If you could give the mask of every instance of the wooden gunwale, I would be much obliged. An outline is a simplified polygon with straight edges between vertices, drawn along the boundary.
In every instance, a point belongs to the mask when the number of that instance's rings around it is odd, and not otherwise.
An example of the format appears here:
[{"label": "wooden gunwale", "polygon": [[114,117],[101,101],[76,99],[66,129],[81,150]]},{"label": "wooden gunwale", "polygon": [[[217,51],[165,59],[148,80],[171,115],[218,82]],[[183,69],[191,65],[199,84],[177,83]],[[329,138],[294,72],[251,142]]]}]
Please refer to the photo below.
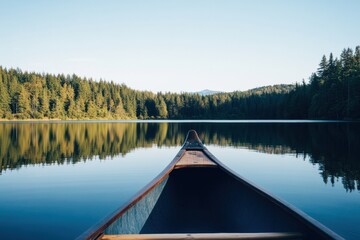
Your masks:
[{"label": "wooden gunwale", "polygon": [[209,233],[173,234],[135,234],[113,235],[104,235],[103,240],[125,240],[123,239],[132,240],[160,240],[164,239],[169,240],[187,240],[191,239],[206,240],[219,240],[223,239],[232,240],[247,240],[254,239],[258,240],[281,239],[302,239],[303,235],[299,233],[287,232],[263,232],[261,233]]}]

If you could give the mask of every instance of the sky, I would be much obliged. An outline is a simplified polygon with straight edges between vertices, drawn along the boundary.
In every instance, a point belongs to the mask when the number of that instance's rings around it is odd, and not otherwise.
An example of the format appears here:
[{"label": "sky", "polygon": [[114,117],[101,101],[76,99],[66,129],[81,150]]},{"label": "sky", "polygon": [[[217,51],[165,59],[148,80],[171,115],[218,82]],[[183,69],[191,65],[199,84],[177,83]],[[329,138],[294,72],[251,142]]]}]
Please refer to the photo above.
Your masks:
[{"label": "sky", "polygon": [[0,66],[8,68],[19,68],[23,71],[72,74],[97,80],[101,79],[125,84],[131,88],[156,92],[192,92],[207,89],[227,92],[277,84],[291,84],[296,82],[307,81],[312,72],[316,71],[322,56],[331,52],[338,57],[344,48],[354,48],[360,44],[360,1],[318,0],[286,1],[196,0],[129,0],[77,1],[0,0]]}]

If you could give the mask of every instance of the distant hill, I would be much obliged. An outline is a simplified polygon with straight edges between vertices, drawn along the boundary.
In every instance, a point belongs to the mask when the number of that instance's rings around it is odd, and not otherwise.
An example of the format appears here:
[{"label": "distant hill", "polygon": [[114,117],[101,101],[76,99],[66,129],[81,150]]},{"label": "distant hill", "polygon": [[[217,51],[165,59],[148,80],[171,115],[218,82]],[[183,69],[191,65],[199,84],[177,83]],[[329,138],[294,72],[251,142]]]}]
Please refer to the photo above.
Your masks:
[{"label": "distant hill", "polygon": [[[279,84],[275,85],[272,85],[259,87],[243,91],[235,91],[231,93],[241,93],[247,95],[259,95],[263,94],[280,93],[288,93],[293,90],[295,89],[295,85],[291,84]],[[226,92],[217,91],[206,89],[197,92],[193,92],[194,94],[198,94],[202,96],[206,96],[224,93]]]},{"label": "distant hill", "polygon": [[204,96],[211,95],[215,94],[222,93],[221,91],[215,91],[207,89],[203,89],[205,90],[202,90],[194,93],[197,94]]}]

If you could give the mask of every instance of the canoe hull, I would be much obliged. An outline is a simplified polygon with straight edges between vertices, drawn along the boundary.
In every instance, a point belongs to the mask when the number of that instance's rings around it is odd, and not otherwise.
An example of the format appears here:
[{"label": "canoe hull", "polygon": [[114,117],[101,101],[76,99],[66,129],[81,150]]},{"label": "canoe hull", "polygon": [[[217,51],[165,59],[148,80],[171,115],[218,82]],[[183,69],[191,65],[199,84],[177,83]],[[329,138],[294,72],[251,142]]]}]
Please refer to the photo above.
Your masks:
[{"label": "canoe hull", "polygon": [[195,131],[189,131],[188,135],[182,148],[172,161],[163,172],[150,183],[129,202],[80,236],[78,239],[100,239],[104,233],[109,237],[117,235],[121,240],[121,236],[131,236],[125,234],[133,234],[134,239],[151,239],[155,236],[160,236],[170,239],[176,239],[183,234],[201,237],[211,233],[215,240],[219,233],[226,233],[228,238],[252,235],[262,237],[279,235],[300,237],[304,239],[344,239],[297,209],[280,200],[253,184],[239,176],[213,156],[201,142]]}]

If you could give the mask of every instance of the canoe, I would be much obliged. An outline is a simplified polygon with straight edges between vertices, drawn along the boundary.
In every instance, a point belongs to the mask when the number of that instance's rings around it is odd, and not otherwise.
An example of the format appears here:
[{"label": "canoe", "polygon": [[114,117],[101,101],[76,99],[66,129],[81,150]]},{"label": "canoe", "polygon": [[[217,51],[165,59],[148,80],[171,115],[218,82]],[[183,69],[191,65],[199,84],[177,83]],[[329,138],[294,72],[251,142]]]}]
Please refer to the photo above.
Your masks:
[{"label": "canoe", "polygon": [[164,170],[128,202],[82,234],[76,239],[101,239],[105,240],[116,239],[343,239],[343,238],[296,208],[275,197],[241,177],[226,166],[207,150],[194,130],[189,130],[184,144],[176,156]]}]

